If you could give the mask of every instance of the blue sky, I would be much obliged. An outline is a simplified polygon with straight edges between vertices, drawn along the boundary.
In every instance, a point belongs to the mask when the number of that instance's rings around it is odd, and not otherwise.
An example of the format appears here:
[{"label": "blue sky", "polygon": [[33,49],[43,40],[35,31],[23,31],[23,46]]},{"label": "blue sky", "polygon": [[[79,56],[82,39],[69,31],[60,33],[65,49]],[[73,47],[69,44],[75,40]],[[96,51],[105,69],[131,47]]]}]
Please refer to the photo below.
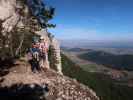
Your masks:
[{"label": "blue sky", "polygon": [[47,4],[52,6],[56,8],[56,13],[55,18],[50,22],[57,24],[57,28],[53,29],[48,30],[53,33],[57,38],[62,39],[75,39],[94,40],[98,40],[125,41],[132,41],[133,37],[133,0],[44,0]]}]

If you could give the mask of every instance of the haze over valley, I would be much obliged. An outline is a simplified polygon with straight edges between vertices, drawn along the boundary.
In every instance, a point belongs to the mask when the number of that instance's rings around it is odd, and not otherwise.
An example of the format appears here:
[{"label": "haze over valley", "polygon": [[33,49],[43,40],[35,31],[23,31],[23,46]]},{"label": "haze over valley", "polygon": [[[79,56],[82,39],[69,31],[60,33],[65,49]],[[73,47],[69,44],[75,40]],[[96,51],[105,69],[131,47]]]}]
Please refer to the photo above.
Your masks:
[{"label": "haze over valley", "polygon": [[[133,86],[133,82],[130,80],[133,80],[133,65],[132,61],[133,57],[133,48],[129,48],[125,47],[124,46],[120,48],[118,47],[111,47],[105,46],[103,47],[97,44],[97,46],[93,47],[88,46],[84,47],[80,46],[82,45],[80,43],[77,47],[74,43],[75,46],[74,47],[72,43],[71,44],[70,46],[62,46],[62,50],[63,54],[64,54],[75,63],[85,70],[86,71],[100,73],[104,74],[108,76],[110,76],[110,78],[118,81],[119,79],[120,83],[120,84],[124,84],[129,86]],[[76,44],[78,44],[77,42]]]}]

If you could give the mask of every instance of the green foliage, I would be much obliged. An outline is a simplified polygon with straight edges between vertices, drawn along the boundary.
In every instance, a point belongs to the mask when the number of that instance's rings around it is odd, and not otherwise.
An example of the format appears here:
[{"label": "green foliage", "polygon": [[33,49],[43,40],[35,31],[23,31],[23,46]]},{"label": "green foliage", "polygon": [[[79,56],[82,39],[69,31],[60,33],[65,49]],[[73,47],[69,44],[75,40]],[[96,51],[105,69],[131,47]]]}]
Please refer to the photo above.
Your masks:
[{"label": "green foliage", "polygon": [[51,7],[45,5],[43,0],[27,0],[27,4],[30,10],[32,15],[36,18],[41,27],[44,28],[50,27],[51,28],[55,27],[55,25],[47,23],[49,22],[49,20],[53,19],[55,12],[55,8]]},{"label": "green foliage", "polygon": [[74,78],[75,78],[80,82],[88,86],[94,90],[100,98],[100,100],[132,100],[133,98],[133,94],[132,96],[133,90],[133,88],[130,88],[126,86],[121,86],[117,84],[114,84],[114,81],[109,78],[109,77],[99,73],[92,73],[85,71],[77,65],[74,63],[64,55],[62,53],[62,65],[63,73],[68,76]]},{"label": "green foliage", "polygon": [[[23,56],[26,52],[27,48],[29,48],[30,47],[32,42],[32,37],[34,36],[38,36],[34,34],[26,31],[25,30],[21,31],[23,30],[19,31],[15,31],[11,33],[11,37],[8,39],[9,43],[9,47],[7,48],[4,47],[5,43],[3,42],[6,42],[5,38],[2,38],[3,43],[0,45],[3,45],[2,49],[1,47],[0,50],[0,57],[4,57],[4,59],[6,59],[10,57],[13,58]],[[16,51],[20,45],[20,44],[22,40],[23,38],[23,42],[21,48],[20,46],[20,50],[18,50],[18,55],[14,54],[16,53]],[[24,38],[23,36],[24,34]]]}]

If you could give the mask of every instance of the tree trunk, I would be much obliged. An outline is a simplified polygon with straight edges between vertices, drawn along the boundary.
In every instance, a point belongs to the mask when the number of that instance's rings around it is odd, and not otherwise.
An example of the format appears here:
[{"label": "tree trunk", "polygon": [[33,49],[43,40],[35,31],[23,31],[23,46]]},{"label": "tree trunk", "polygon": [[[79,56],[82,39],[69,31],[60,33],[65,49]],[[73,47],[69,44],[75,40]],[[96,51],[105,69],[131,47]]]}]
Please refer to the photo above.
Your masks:
[{"label": "tree trunk", "polygon": [[11,32],[10,36],[11,34],[10,41],[10,52],[12,57],[14,57],[13,47],[13,43],[12,39],[13,41],[13,36]]},{"label": "tree trunk", "polygon": [[24,38],[25,34],[23,33],[20,43],[17,49],[16,50],[15,55],[16,57],[19,53],[24,41]]}]

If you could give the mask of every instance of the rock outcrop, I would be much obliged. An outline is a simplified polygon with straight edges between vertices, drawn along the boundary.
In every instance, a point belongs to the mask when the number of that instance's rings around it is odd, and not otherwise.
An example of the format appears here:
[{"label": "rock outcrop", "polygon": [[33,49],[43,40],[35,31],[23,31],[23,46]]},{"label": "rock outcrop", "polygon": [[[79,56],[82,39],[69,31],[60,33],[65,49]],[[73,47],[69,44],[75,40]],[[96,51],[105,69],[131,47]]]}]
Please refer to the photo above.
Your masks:
[{"label": "rock outcrop", "polygon": [[[25,100],[22,98],[25,98],[28,100],[41,100],[39,99],[46,100],[95,100],[99,100],[99,99],[93,91],[87,87],[79,83],[75,80],[74,80],[62,75],[61,59],[60,52],[60,47],[59,43],[56,38],[49,34],[46,29],[42,29],[37,25],[37,20],[30,15],[28,7],[22,2],[26,0],[1,0],[0,3],[0,32],[0,42],[4,37],[4,42],[3,40],[0,44],[0,48],[4,48],[3,45],[4,43],[4,46],[8,47],[10,46],[10,42],[14,38],[10,38],[13,36],[12,32],[18,30],[26,30],[26,32],[31,32],[37,35],[43,36],[49,47],[49,54],[47,54],[46,65],[48,67],[52,67],[50,68],[56,69],[56,71],[51,69],[44,70],[41,72],[37,74],[33,74],[31,71],[30,66],[24,61],[18,61],[12,68],[8,69],[9,74],[8,72],[7,74],[0,77],[0,94],[1,94],[3,94],[7,96],[2,96],[2,100],[9,100],[10,97],[15,97],[13,100],[17,99],[15,98],[20,98],[16,100]],[[12,50],[9,51],[13,51],[13,47],[8,48]],[[35,99],[28,99],[26,98],[29,98],[29,96]],[[22,45],[23,39],[20,46]],[[1,99],[1,95],[0,95],[0,99]],[[41,29],[41,31],[37,31],[40,30]]]},{"label": "rock outcrop", "polygon": [[61,53],[60,49],[60,45],[57,39],[49,33],[48,33],[46,29],[42,29],[42,30],[35,33],[45,38],[44,39],[44,40],[47,45],[48,45],[49,50],[49,54],[46,54],[46,56],[45,67],[46,65],[48,69],[49,68],[51,67],[57,71],[58,73],[63,74],[62,72],[61,59],[61,54],[59,53]]},{"label": "rock outcrop", "polygon": [[[11,31],[13,31],[15,27],[19,29],[24,28],[25,28],[25,31],[28,27],[29,28],[28,30],[33,32],[34,33],[38,35],[43,36],[46,43],[47,45],[48,43],[48,47],[52,47],[50,48],[52,53],[53,54],[50,54],[55,56],[51,56],[53,61],[51,62],[54,66],[55,68],[53,69],[57,69],[58,72],[62,74],[61,65],[60,48],[58,41],[55,38],[51,37],[47,31],[47,29],[42,29],[38,27],[39,28],[37,29],[41,31],[34,30],[33,30],[35,27],[35,23],[34,25],[31,24],[35,21],[36,22],[35,18],[34,20],[33,20],[31,15],[27,13],[31,12],[27,10],[29,10],[27,6],[28,5],[26,5],[20,0],[4,0],[0,1],[0,9],[1,13],[0,14],[0,20],[2,21],[2,25],[1,27],[2,29],[0,33],[4,35],[2,36],[7,36],[4,38],[8,38],[8,39],[4,41],[8,41],[5,44],[8,48],[10,44]],[[48,59],[48,54],[46,54],[46,59],[44,67],[45,65],[48,69],[50,67],[49,65],[50,63]],[[16,54],[18,54],[19,47],[18,50],[17,49]],[[32,19],[31,20],[31,21],[28,20]],[[21,43],[22,44],[23,40]],[[36,26],[38,26],[37,24]],[[34,28],[32,28],[33,26]]]},{"label": "rock outcrop", "polygon": [[0,13],[1,11],[0,16],[0,20],[3,21],[2,26],[0,26],[4,29],[0,32],[4,34],[2,35],[7,35],[5,34],[12,31],[12,30],[16,25],[20,19],[20,17],[21,17],[19,13],[20,11],[18,10],[20,10],[17,5],[19,5],[16,0],[1,0],[0,3]]},{"label": "rock outcrop", "polygon": [[[51,43],[50,47],[51,51],[51,58],[54,58],[50,61],[52,62],[53,59],[53,62],[54,66],[53,67],[56,68],[57,72],[60,72],[58,73],[63,74],[62,71],[61,58],[61,54],[60,45],[57,39],[53,37],[51,37]],[[52,63],[51,66],[52,67]]]},{"label": "rock outcrop", "polygon": [[[9,96],[15,97],[19,95],[19,96],[26,93],[25,98],[29,96],[28,94],[32,91],[32,96],[35,96],[36,94],[36,98],[38,97],[39,99],[34,99],[36,100],[40,100],[40,99],[45,100],[99,100],[99,99],[93,91],[87,87],[82,84],[81,84],[75,80],[74,80],[70,78],[59,74],[53,70],[50,69],[42,71],[42,72],[36,74],[31,72],[30,67],[29,65],[24,62],[20,61],[18,61],[16,66],[10,69],[10,73],[2,77],[1,76],[0,89],[0,94],[2,91],[7,91],[8,89]],[[40,91],[40,95],[38,94]],[[6,97],[8,96],[7,94]]]}]

